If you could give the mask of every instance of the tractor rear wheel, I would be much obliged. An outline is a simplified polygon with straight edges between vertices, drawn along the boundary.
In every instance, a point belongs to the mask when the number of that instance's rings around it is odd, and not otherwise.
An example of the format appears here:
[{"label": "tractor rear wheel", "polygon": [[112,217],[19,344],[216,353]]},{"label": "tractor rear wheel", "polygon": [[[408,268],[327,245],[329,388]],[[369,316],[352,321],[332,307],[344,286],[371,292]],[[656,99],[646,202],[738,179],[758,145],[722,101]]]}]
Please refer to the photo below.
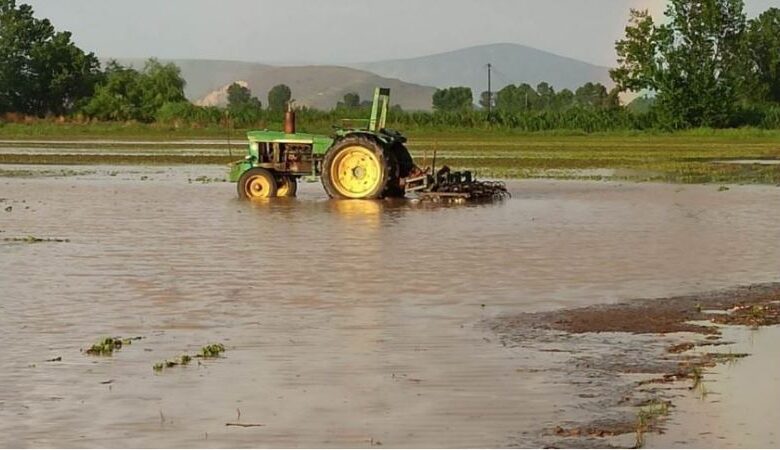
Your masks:
[{"label": "tractor rear wheel", "polygon": [[392,149],[393,154],[394,154],[399,165],[399,172],[398,176],[401,178],[405,178],[409,176],[413,171],[415,167],[415,163],[406,146],[400,143],[396,143]]},{"label": "tractor rear wheel", "polygon": [[377,199],[383,197],[390,177],[391,167],[389,156],[385,154],[383,147],[374,140],[364,137],[353,136],[343,139],[328,150],[323,161],[322,182],[327,193],[331,198],[346,199]]},{"label": "tractor rear wheel", "polygon": [[240,198],[250,200],[272,198],[277,195],[277,183],[272,173],[266,169],[260,168],[252,168],[242,174],[237,184],[238,194]]},{"label": "tractor rear wheel", "polygon": [[401,179],[408,177],[412,172],[415,166],[412,158],[407,148],[402,143],[396,143],[390,150],[390,155],[392,171],[392,175],[388,183],[385,194],[387,197],[402,198],[405,196],[405,188],[401,186]]},{"label": "tractor rear wheel", "polygon": [[297,192],[297,179],[294,177],[285,175],[277,178],[277,197],[295,197]]}]

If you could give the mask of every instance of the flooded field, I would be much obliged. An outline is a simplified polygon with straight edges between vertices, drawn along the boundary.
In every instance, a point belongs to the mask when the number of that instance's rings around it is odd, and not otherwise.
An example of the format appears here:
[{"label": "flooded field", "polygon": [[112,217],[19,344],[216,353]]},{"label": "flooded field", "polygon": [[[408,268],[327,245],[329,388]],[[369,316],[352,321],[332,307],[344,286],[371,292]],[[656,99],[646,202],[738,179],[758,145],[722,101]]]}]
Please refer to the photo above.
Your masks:
[{"label": "flooded field", "polygon": [[[4,349],[0,365],[0,446],[265,447],[539,446],[557,443],[554,428],[565,422],[588,419],[601,409],[591,401],[607,387],[584,384],[569,364],[572,349],[563,344],[505,345],[487,323],[505,316],[715,290],[777,280],[780,261],[778,186],[710,186],[558,181],[509,181],[512,199],[491,205],[443,207],[410,202],[327,201],[320,184],[302,184],[298,199],[255,204],[237,201],[233,184],[217,182],[226,172],[220,167],[4,166],[0,181],[0,333]],[[665,435],[647,437],[649,446],[778,446],[778,436],[771,431],[779,413],[777,327],[747,332],[729,328],[723,336],[736,343],[726,349],[753,355],[715,369],[706,398],[682,386]],[[154,363],[196,352],[211,342],[225,344],[225,355],[155,372]],[[104,336],[143,337],[109,356],[90,356],[81,352]],[[586,352],[605,355],[607,336],[586,334]],[[756,417],[736,418],[735,413],[755,407]],[[652,338],[643,336],[623,340],[626,347]],[[734,394],[747,383],[755,386],[743,395]],[[24,241],[27,236],[58,241]]]}]

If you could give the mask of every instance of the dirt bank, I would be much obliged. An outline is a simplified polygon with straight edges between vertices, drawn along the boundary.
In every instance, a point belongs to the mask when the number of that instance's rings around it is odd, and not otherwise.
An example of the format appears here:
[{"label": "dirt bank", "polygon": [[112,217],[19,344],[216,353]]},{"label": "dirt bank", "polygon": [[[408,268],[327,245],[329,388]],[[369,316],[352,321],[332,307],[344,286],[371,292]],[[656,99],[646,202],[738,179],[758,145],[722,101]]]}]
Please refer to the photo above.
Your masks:
[{"label": "dirt bank", "polygon": [[[707,334],[718,334],[717,324],[769,325],[778,323],[778,311],[780,307],[780,283],[742,287],[725,291],[660,299],[635,300],[628,302],[509,317],[499,322],[495,329],[503,334],[515,329],[532,328],[543,328],[574,333],[622,332],[629,333],[659,333],[692,332]],[[711,321],[713,325],[695,324],[690,321]],[[727,316],[722,312],[731,312]]]},{"label": "dirt bank", "polygon": [[505,317],[491,321],[488,326],[501,337],[502,345],[510,347],[536,348],[541,351],[569,354],[568,362],[564,367],[573,385],[583,387],[581,397],[586,400],[584,407],[596,413],[590,421],[563,421],[548,430],[547,444],[554,446],[575,446],[644,445],[644,434],[650,432],[663,432],[665,419],[674,410],[674,400],[681,388],[702,396],[707,395],[702,383],[708,369],[727,362],[733,363],[749,354],[715,350],[733,344],[720,336],[724,325],[759,327],[780,324],[780,282],[734,288],[723,291],[658,299],[642,299],[619,303]]}]

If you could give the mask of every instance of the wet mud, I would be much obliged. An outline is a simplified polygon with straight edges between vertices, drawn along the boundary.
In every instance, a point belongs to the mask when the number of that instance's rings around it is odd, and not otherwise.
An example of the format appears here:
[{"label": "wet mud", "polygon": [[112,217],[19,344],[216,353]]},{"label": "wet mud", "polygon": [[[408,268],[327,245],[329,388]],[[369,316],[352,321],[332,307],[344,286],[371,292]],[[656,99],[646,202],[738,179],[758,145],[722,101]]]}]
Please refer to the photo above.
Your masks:
[{"label": "wet mud", "polygon": [[[674,409],[675,396],[680,388],[696,392],[703,397],[708,394],[703,382],[707,370],[722,364],[732,364],[751,355],[747,353],[716,352],[709,349],[735,344],[722,338],[723,325],[755,328],[780,324],[780,283],[768,283],[706,293],[657,299],[641,299],[618,303],[504,317],[486,322],[487,326],[500,336],[503,345],[510,347],[560,344],[561,348],[546,348],[541,350],[572,354],[569,363],[563,369],[575,383],[601,386],[597,394],[589,394],[584,397],[594,399],[592,407],[607,408],[588,421],[567,422],[548,431],[547,445],[569,447],[600,447],[627,444],[626,436],[633,435],[635,439],[633,447],[644,447],[647,433],[663,433],[665,421]],[[591,344],[598,339],[602,347],[598,354],[592,354]],[[638,335],[647,335],[649,339],[631,339]],[[609,441],[620,436],[624,437],[622,441]],[[607,380],[614,385],[610,388],[603,383]],[[760,358],[777,357],[764,354]]]},{"label": "wet mud", "polygon": [[[692,332],[706,334],[719,334],[716,324],[771,325],[779,323],[780,299],[780,283],[776,284],[754,285],[729,290],[659,299],[647,299],[573,309],[524,315],[508,318],[496,325],[495,330],[505,334],[514,328],[521,330],[531,328],[563,331],[569,333],[602,333],[606,332],[643,333],[659,333]],[[710,325],[691,322],[707,320],[714,324]],[[684,349],[678,348],[671,353],[678,353]]]}]

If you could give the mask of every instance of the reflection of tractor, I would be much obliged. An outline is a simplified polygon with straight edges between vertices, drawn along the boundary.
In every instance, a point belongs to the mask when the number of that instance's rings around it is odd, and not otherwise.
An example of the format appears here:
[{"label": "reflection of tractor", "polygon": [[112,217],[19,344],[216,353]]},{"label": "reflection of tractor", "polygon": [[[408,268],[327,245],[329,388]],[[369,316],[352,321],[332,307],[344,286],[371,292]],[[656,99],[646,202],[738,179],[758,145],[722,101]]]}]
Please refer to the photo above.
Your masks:
[{"label": "reflection of tractor", "polygon": [[249,199],[296,196],[298,178],[306,176],[320,176],[325,190],[332,199],[375,199],[387,197],[403,197],[405,193],[415,191],[425,196],[468,198],[502,195],[506,192],[502,184],[475,182],[469,172],[451,172],[446,167],[432,175],[416,166],[405,145],[406,138],[397,131],[385,128],[389,104],[390,89],[376,88],[374,96],[371,117],[365,127],[344,127],[336,129],[334,136],[330,137],[296,132],[294,111],[288,111],[285,116],[284,131],[252,131],[248,133],[249,144],[248,157],[234,164],[229,178],[237,184],[239,197]]}]

